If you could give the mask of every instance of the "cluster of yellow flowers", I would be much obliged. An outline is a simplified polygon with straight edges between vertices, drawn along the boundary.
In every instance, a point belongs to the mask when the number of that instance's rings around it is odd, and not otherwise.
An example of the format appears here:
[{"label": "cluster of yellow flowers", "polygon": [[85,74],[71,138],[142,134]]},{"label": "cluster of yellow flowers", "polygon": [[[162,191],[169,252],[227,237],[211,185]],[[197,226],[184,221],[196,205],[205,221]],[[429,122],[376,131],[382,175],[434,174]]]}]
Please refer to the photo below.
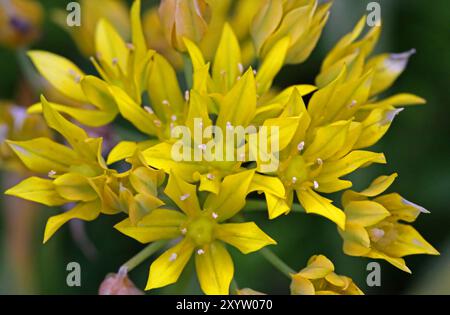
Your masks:
[{"label": "cluster of yellow flowers", "polygon": [[[225,244],[233,245],[245,255],[277,243],[253,222],[245,222],[244,216],[249,193],[264,194],[270,221],[289,212],[295,207],[294,194],[306,214],[317,214],[334,222],[344,242],[343,250],[348,255],[384,259],[404,271],[410,272],[402,257],[413,254],[439,254],[408,222],[413,222],[424,209],[394,193],[379,196],[390,186],[397,175],[379,177],[366,189],[359,193],[348,190],[343,193],[342,210],[324,195],[350,189],[352,182],[342,177],[374,163],[386,163],[385,155],[367,150],[384,136],[402,106],[425,103],[422,98],[406,93],[380,99],[379,95],[391,86],[405,68],[411,53],[371,55],[381,30],[375,26],[363,37],[365,18],[361,19],[352,32],[344,36],[325,58],[315,84],[293,85],[279,92],[271,83],[285,64],[297,64],[306,60],[316,45],[328,18],[331,2],[319,5],[317,0],[247,0],[234,3],[230,0],[162,0],[159,9],[148,11],[142,24],[140,0],[136,0],[130,10],[131,41],[124,40],[123,28],[113,26],[106,18],[71,32],[83,52],[95,55],[90,58],[100,76],[88,75],[66,58],[45,51],[32,51],[28,54],[41,75],[69,100],[67,105],[47,101],[44,97],[29,109],[29,113],[43,113],[47,125],[65,138],[67,144],[60,144],[47,137],[7,143],[29,169],[49,178],[30,177],[9,190],[7,194],[51,206],[74,204],[73,209],[48,219],[44,240],[48,240],[66,221],[75,218],[90,221],[102,214],[126,213],[128,217],[115,226],[118,231],[143,243],[170,241],[168,249],[152,263],[146,289],[159,288],[176,282],[192,255],[202,290],[207,294],[229,294],[235,268]],[[231,126],[279,126],[279,169],[265,173],[261,159],[228,161],[176,161],[171,157],[172,144],[171,129],[184,125],[192,130],[199,117],[205,126],[215,126],[225,129]],[[362,294],[361,290],[348,278],[334,273],[334,265],[323,255],[311,257],[306,268],[290,274],[292,294]],[[67,119],[68,116],[84,126],[97,127],[111,124],[119,114],[148,139],[137,143],[129,139],[118,143],[104,160],[101,138],[90,138],[82,128]],[[119,173],[111,165],[120,161],[127,161],[130,169]],[[251,150],[248,143],[237,143],[235,149]],[[185,81],[177,77],[177,70],[184,65]],[[95,6],[96,1],[83,1],[82,6]],[[109,8],[85,10],[93,14]],[[312,95],[306,104],[303,98]],[[245,289],[238,292],[257,292]]]}]

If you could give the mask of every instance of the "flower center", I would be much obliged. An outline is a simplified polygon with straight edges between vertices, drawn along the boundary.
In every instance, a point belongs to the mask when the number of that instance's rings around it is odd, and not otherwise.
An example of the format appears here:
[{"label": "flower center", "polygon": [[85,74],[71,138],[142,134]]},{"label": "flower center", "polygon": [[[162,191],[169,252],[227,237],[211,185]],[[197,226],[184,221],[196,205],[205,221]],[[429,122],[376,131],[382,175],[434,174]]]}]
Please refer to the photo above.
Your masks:
[{"label": "flower center", "polygon": [[187,237],[191,238],[198,246],[202,246],[211,243],[213,240],[213,232],[215,221],[211,218],[203,216],[198,218],[197,218],[190,222],[187,228]]}]

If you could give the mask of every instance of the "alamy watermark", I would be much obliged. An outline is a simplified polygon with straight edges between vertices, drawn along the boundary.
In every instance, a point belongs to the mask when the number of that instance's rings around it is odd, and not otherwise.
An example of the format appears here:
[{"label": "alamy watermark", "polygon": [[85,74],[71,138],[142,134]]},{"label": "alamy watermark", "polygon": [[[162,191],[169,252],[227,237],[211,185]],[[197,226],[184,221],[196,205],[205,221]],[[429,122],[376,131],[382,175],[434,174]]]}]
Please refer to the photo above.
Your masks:
[{"label": "alamy watermark", "polygon": [[370,13],[367,15],[366,22],[369,27],[376,27],[381,26],[381,5],[377,2],[373,1],[368,3],[366,9]]},{"label": "alamy watermark", "polygon": [[77,2],[69,2],[66,7],[66,10],[69,12],[66,19],[66,22],[69,27],[80,27],[81,25],[81,5]]},{"label": "alamy watermark", "polygon": [[172,128],[171,137],[177,141],[173,144],[171,152],[172,159],[177,162],[183,161],[234,162],[238,161],[243,162],[258,161],[262,172],[275,172],[279,167],[280,135],[279,126],[261,126],[257,128],[254,126],[242,127],[244,126],[234,126],[230,123],[226,124],[225,129],[215,125],[205,127],[201,118],[194,118],[193,130],[186,126],[176,126]]}]

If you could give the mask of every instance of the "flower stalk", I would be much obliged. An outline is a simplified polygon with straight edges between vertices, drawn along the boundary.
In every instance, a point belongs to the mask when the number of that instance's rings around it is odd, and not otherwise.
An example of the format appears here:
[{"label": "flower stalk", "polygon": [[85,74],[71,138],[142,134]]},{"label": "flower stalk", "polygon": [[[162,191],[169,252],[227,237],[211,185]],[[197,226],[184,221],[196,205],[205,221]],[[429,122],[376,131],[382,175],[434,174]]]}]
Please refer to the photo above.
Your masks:
[{"label": "flower stalk", "polygon": [[145,261],[148,258],[157,252],[167,244],[167,242],[165,241],[157,241],[152,243],[147,246],[141,251],[121,266],[125,267],[128,272],[132,271],[135,268]]}]

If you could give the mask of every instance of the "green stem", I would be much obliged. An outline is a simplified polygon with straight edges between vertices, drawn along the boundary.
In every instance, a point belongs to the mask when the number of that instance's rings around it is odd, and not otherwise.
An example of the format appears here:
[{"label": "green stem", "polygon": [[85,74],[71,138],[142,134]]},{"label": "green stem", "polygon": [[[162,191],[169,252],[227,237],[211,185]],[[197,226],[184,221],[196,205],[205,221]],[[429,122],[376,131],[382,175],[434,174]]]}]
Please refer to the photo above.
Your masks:
[{"label": "green stem", "polygon": [[158,241],[152,243],[146,247],[141,251],[125,263],[122,267],[126,267],[127,271],[129,272],[146,260],[149,257],[155,253],[163,247],[167,242],[168,241]]},{"label": "green stem", "polygon": [[185,82],[186,80],[187,89],[190,90],[193,86],[193,66],[190,58],[188,54],[183,54],[184,68]]},{"label": "green stem", "polygon": [[[250,212],[255,211],[267,211],[267,206],[266,201],[262,200],[247,200],[246,205],[244,209],[244,211]],[[306,211],[299,204],[295,204],[293,203],[291,207],[291,212],[303,213]]]},{"label": "green stem", "polygon": [[282,273],[288,277],[290,280],[292,274],[295,274],[295,271],[284,262],[275,254],[267,248],[262,248],[259,252],[263,257]]}]

